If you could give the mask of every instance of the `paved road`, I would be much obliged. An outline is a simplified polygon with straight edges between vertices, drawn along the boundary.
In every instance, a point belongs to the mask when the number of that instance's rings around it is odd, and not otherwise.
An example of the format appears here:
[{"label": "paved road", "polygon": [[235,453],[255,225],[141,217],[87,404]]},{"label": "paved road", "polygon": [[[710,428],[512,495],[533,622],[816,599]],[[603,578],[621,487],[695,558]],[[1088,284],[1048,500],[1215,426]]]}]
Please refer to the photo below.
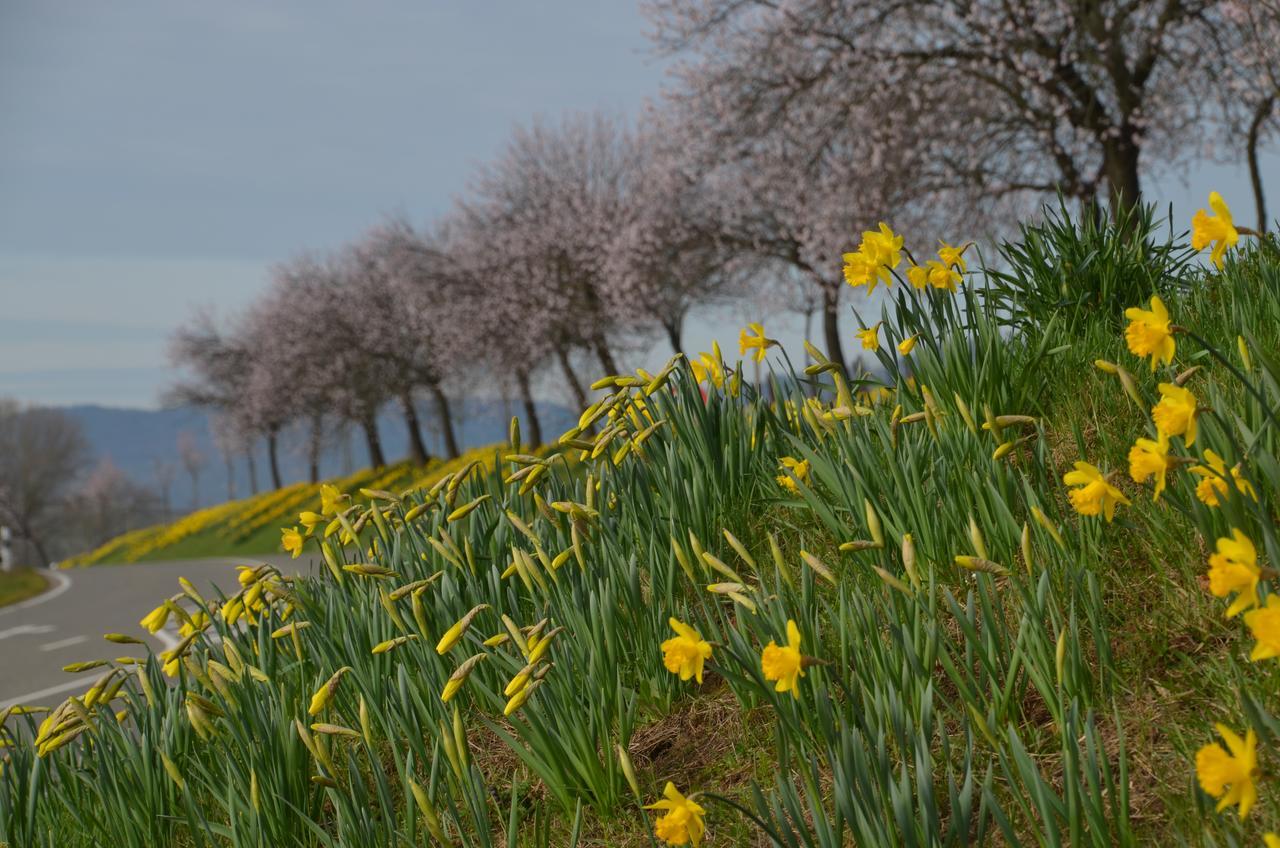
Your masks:
[{"label": "paved road", "polygon": [[[73,676],[60,670],[70,662],[138,655],[143,647],[109,643],[102,639],[103,633],[118,632],[146,639],[154,651],[159,652],[177,642],[176,634],[164,631],[152,637],[138,622],[163,599],[179,592],[178,576],[187,577],[201,592],[211,594],[213,585],[229,595],[237,589],[235,565],[254,564],[254,559],[220,559],[104,566],[49,572],[52,587],[41,595],[18,604],[0,607],[0,708],[16,703],[51,706],[71,695],[86,691],[102,673],[100,669]],[[288,558],[267,556],[255,561],[271,561],[288,573],[305,573],[307,566],[303,559],[289,564]]]}]

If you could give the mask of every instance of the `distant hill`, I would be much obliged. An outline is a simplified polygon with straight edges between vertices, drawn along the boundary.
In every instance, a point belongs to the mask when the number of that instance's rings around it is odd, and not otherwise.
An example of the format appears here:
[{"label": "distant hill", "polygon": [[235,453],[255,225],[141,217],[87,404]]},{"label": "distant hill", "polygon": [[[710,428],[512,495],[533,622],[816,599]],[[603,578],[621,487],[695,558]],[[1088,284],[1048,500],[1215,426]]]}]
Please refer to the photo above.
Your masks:
[{"label": "distant hill", "polygon": [[[147,486],[155,486],[155,461],[171,461],[176,467],[171,493],[172,508],[184,510],[250,495],[246,457],[234,456],[231,476],[233,487],[228,489],[228,470],[212,439],[207,415],[203,410],[188,408],[153,410],[104,407],[97,405],[79,405],[62,408],[80,423],[96,457],[106,457],[133,479]],[[454,424],[463,450],[506,440],[510,417],[520,407],[497,400],[477,399],[454,405],[462,410]],[[362,433],[354,429],[344,437],[332,437],[321,458],[321,478],[347,475],[369,464]],[[307,479],[303,432],[288,432],[282,437],[280,453],[281,473],[285,484]],[[407,433],[403,419],[389,411],[378,420],[387,461],[393,462],[408,456]],[[192,483],[179,462],[177,443],[180,432],[190,432],[207,459],[193,500]],[[545,404],[539,408],[544,434],[555,435],[576,424],[577,416],[561,405]],[[443,456],[440,434],[433,429],[433,415],[424,403],[420,413],[429,450]],[[270,486],[265,443],[260,443],[255,451],[259,490]]]}]

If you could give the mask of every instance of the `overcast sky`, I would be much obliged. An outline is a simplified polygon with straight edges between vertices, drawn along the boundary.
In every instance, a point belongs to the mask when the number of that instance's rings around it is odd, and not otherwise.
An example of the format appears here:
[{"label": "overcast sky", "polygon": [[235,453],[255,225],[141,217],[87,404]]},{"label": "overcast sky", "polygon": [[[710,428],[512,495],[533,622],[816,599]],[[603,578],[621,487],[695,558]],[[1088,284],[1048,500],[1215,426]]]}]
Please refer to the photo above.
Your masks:
[{"label": "overcast sky", "polygon": [[[0,14],[0,393],[35,402],[152,406],[169,375],[164,354],[165,336],[198,304],[234,310],[263,287],[268,263],[305,248],[339,245],[387,213],[403,211],[422,223],[462,192],[471,167],[497,152],[513,124],[569,110],[601,108],[632,114],[662,81],[663,65],[649,53],[635,1],[470,2],[366,0],[360,3],[151,0],[4,0]],[[1251,222],[1246,181],[1240,169],[1213,166],[1163,180],[1152,191],[1184,220],[1217,187]],[[728,345],[749,308],[694,321],[687,344],[704,348],[714,335]],[[796,339],[800,321],[774,321],[769,334]],[[1277,159],[1269,159],[1273,192]]]}]

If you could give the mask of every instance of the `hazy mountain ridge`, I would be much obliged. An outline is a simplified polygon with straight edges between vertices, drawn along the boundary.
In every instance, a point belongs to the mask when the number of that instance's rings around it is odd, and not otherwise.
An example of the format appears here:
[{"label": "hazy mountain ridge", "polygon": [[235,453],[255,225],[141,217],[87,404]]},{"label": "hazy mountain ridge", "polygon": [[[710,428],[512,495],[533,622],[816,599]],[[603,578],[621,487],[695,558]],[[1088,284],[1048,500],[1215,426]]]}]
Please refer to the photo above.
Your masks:
[{"label": "hazy mountain ridge", "polygon": [[[241,452],[232,458],[233,488],[229,491],[226,463],[215,444],[205,411],[188,407],[155,410],[84,405],[63,406],[62,410],[79,422],[97,460],[108,459],[135,481],[154,488],[157,482],[155,463],[172,462],[171,507],[179,511],[250,494],[246,456]],[[454,420],[462,449],[506,440],[510,418],[518,407],[495,399],[477,399],[455,405],[465,411]],[[352,430],[344,438],[332,434],[321,457],[321,478],[346,474],[369,465],[362,434]],[[283,483],[307,479],[304,433],[299,429],[283,434],[279,454]],[[387,461],[396,461],[408,455],[407,432],[402,418],[388,410],[378,421]],[[182,432],[189,432],[206,458],[193,503],[192,483],[180,460],[177,443]],[[559,433],[573,425],[577,418],[567,408],[554,404],[541,404],[539,410],[544,433]],[[443,446],[430,408],[420,409],[424,437],[432,454],[443,455]],[[259,490],[270,487],[265,441],[257,444],[255,454]]]}]

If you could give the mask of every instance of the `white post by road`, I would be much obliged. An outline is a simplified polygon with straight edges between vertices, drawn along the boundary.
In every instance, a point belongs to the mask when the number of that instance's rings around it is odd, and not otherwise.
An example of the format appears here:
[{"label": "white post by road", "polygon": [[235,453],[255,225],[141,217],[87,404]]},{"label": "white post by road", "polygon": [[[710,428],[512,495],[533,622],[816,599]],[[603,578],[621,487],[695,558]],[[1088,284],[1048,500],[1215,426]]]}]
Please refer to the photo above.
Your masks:
[{"label": "white post by road", "polygon": [[11,544],[11,531],[9,527],[5,526],[0,526],[0,570],[5,571],[10,571],[13,566],[13,558]]}]

